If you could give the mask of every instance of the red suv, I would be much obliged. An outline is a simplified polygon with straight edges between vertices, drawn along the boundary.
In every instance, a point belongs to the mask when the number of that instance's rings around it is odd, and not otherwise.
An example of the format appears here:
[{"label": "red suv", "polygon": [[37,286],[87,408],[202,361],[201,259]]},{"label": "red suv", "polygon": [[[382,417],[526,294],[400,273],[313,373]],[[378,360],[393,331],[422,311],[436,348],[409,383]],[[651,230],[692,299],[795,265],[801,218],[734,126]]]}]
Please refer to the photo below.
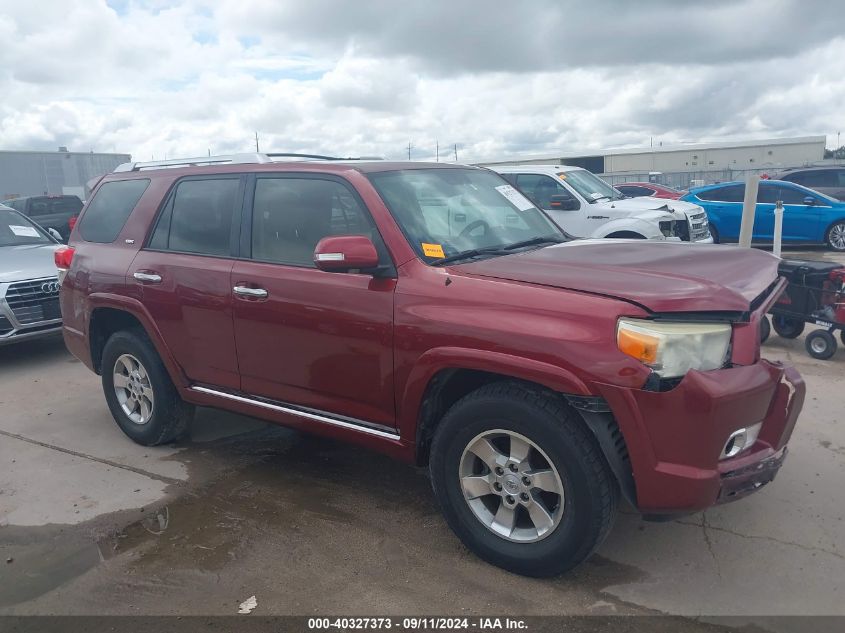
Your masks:
[{"label": "red suv", "polygon": [[544,576],[561,573],[585,559],[609,532],[620,495],[646,516],[690,513],[749,494],[775,478],[804,398],[803,382],[794,369],[760,359],[760,321],[785,287],[775,256],[752,249],[630,240],[572,241],[502,177],[485,169],[451,165],[368,161],[276,162],[264,155],[240,156],[124,165],[100,181],[57,261],[64,277],[60,296],[68,348],[101,377],[106,400],[118,425],[132,439],[147,446],[172,441],[186,433],[195,405],[217,407],[358,444],[429,468],[434,493],[450,526],[469,548],[487,561],[522,574]]}]

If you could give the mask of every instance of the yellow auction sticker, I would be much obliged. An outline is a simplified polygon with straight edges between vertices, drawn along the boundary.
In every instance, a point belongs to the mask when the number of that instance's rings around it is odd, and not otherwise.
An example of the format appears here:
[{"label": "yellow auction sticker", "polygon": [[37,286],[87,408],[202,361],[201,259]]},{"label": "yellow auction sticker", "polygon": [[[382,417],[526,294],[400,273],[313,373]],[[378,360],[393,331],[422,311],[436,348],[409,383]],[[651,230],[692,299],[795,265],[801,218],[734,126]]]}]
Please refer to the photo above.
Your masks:
[{"label": "yellow auction sticker", "polygon": [[442,245],[438,244],[425,243],[421,243],[424,255],[429,256],[427,257],[445,258],[445,254]]}]

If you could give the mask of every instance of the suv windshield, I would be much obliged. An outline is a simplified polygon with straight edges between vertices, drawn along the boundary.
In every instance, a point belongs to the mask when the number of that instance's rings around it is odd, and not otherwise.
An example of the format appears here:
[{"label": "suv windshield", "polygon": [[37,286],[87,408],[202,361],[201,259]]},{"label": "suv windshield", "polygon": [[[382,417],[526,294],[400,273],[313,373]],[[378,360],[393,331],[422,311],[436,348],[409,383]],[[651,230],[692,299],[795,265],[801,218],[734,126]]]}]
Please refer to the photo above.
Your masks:
[{"label": "suv windshield", "polygon": [[558,173],[558,177],[566,182],[580,194],[585,199],[589,202],[593,203],[601,199],[616,200],[624,199],[624,195],[612,187],[607,183],[588,171],[579,169],[565,172]]},{"label": "suv windshield", "polygon": [[483,170],[471,169],[432,168],[373,173],[368,176],[397,221],[411,244],[424,261],[435,263],[479,256],[491,256],[508,254],[517,248],[565,241],[565,237],[555,225],[525,197],[499,176]]},{"label": "suv windshield", "polygon": [[0,208],[0,247],[37,244],[49,244],[53,242],[47,237],[35,226],[30,221],[13,210]]}]

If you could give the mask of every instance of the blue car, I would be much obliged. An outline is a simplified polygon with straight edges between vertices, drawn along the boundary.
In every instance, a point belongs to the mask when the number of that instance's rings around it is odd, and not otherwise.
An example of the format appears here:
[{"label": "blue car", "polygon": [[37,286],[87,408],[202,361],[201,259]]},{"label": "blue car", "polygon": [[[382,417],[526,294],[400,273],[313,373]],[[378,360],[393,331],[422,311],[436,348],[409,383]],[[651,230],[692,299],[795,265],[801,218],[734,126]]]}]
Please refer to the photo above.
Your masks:
[{"label": "blue car", "polygon": [[[753,233],[753,241],[769,241],[773,239],[775,202],[781,200],[784,206],[782,233],[783,242],[823,243],[833,250],[841,252],[845,251],[845,203],[816,191],[791,182],[772,180],[762,180],[759,185]],[[727,242],[738,241],[745,188],[745,182],[728,182],[694,189],[680,199],[703,206],[708,214],[710,229],[715,241]]]}]

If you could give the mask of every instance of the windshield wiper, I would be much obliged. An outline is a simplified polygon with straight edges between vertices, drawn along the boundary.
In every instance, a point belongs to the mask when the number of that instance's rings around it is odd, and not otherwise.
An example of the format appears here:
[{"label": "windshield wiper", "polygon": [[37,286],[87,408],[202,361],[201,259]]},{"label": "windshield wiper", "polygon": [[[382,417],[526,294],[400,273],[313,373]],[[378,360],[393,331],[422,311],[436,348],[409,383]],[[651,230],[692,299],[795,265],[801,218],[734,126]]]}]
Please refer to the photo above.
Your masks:
[{"label": "windshield wiper", "polygon": [[476,249],[465,251],[440,259],[439,259],[431,264],[435,266],[438,266],[483,255],[492,254],[507,254],[501,247],[496,247],[494,248],[488,248]]},{"label": "windshield wiper", "polygon": [[559,243],[563,243],[565,239],[548,236],[546,237],[537,237],[507,245],[469,250],[458,253],[438,260],[432,263],[432,265],[438,266],[453,262],[480,256],[485,255],[500,255],[511,254],[511,251],[519,248],[542,244]]},{"label": "windshield wiper", "polygon": [[526,240],[513,243],[503,247],[502,248],[509,251],[524,247],[543,244],[557,244],[562,243],[566,240],[556,237],[546,236],[544,237],[537,237]]}]

